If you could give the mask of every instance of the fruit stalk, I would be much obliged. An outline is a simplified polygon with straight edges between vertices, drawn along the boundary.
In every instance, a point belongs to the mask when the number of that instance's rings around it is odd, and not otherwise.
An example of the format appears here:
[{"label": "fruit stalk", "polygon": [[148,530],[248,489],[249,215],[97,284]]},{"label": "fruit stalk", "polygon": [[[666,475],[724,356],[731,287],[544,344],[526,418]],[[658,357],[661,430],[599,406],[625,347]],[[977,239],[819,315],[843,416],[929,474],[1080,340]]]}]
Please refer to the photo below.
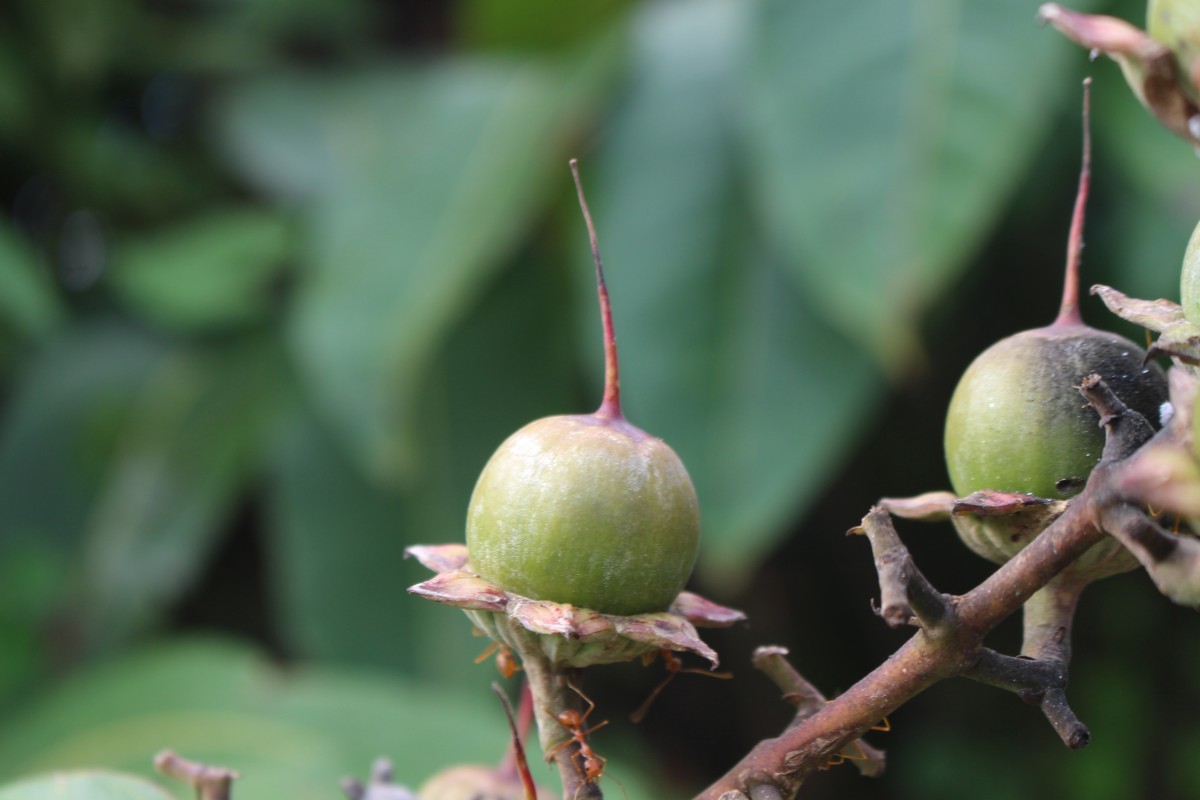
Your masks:
[{"label": "fruit stalk", "polygon": [[[581,714],[584,710],[578,694],[570,689],[568,681],[577,680],[582,673],[578,670],[556,670],[548,659],[538,653],[524,653],[523,664],[534,703],[533,708],[539,735],[539,741],[543,752],[550,752],[570,736],[556,718],[564,711],[573,710]],[[580,765],[579,746],[573,743],[559,749],[553,757],[563,786],[563,797],[581,800],[600,800],[603,796],[597,782],[588,781]]]}]

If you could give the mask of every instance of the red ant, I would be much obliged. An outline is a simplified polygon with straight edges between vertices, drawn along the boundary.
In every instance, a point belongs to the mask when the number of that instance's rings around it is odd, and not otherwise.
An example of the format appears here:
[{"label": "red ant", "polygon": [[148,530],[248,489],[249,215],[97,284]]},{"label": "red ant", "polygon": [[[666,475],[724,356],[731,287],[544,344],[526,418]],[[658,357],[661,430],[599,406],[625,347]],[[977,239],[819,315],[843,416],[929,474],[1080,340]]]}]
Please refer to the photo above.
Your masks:
[{"label": "red ant", "polygon": [[687,668],[683,666],[683,662],[668,648],[661,649],[643,656],[643,664],[647,666],[660,654],[663,659],[667,675],[655,688],[643,703],[630,717],[631,721],[636,724],[641,722],[648,712],[650,707],[656,698],[678,673],[683,672],[698,674],[720,679],[729,679],[733,677],[732,672],[716,673],[700,668]]},{"label": "red ant", "polygon": [[501,675],[505,678],[510,678],[521,668],[514,657],[510,648],[499,642],[493,641],[473,662],[477,664],[481,663],[494,653],[496,654],[496,666]]},{"label": "red ant", "polygon": [[[564,748],[576,743],[579,749],[570,756],[585,784],[596,784],[604,773],[608,759],[597,754],[589,744],[586,737],[608,724],[608,720],[603,721],[590,728],[586,727],[588,719],[595,709],[595,703],[575,685],[568,680],[567,685],[587,703],[588,709],[583,713],[573,709],[568,709],[560,712],[553,718],[571,735],[568,739],[551,748],[545,755],[545,760],[550,763]],[[617,779],[611,778],[620,786],[624,795],[624,788]],[[574,793],[577,799],[581,786]]]}]

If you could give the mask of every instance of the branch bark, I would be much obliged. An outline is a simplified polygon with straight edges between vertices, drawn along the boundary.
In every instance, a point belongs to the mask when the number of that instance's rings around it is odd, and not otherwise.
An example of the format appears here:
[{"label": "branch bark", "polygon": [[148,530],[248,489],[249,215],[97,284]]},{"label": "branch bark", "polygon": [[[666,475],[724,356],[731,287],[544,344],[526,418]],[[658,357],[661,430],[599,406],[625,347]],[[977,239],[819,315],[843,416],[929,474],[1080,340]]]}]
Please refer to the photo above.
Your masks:
[{"label": "branch bark", "polygon": [[1075,604],[1079,588],[1062,585],[1045,594],[1040,603],[1047,612],[1025,645],[1036,658],[1008,658],[982,647],[983,639],[995,626],[1019,609],[1066,567],[1106,535],[1100,523],[1111,510],[1129,506],[1115,489],[1123,460],[1147,441],[1146,421],[1126,408],[1099,378],[1089,377],[1079,389],[1098,412],[1107,436],[1104,455],[1081,492],[1039,536],[974,589],[956,598],[939,594],[917,570],[884,509],[875,507],[864,519],[860,530],[868,535],[880,573],[882,615],[892,625],[918,622],[921,628],[886,661],[837,698],[786,729],[777,737],[762,741],[721,778],[697,796],[697,800],[718,800],[752,796],[759,787],[769,786],[786,798],[794,797],[805,779],[882,719],[938,681],[959,675],[1010,689],[1037,703],[1068,746],[1082,747],[1090,736],[1065,699],[1066,668],[1069,657],[1069,624],[1064,628],[1061,615]]}]

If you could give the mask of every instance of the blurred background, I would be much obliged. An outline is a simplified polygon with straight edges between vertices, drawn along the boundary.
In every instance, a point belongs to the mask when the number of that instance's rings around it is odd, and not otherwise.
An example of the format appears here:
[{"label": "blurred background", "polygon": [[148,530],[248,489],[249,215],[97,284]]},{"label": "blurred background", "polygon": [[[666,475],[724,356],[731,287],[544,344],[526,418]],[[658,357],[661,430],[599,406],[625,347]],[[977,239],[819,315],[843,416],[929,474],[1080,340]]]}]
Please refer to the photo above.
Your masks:
[{"label": "blurred background", "polygon": [[[0,12],[0,783],[47,769],[99,765],[145,773],[162,746],[241,770],[238,799],[338,797],[337,780],[386,753],[410,785],[455,762],[500,760],[508,735],[489,683],[498,676],[462,613],[405,595],[427,573],[402,555],[407,544],[460,541],[472,481],[504,436],[539,415],[588,412],[599,403],[602,353],[588,245],[566,162],[579,156],[613,293],[628,418],[675,446],[694,476],[704,516],[703,551],[692,589],[750,613],[750,626],[707,634],[736,681],[679,675],[640,727],[626,720],[663,676],[658,663],[592,669],[588,689],[611,724],[592,739],[631,798],[691,796],[791,716],[774,688],[748,666],[754,645],[779,643],[829,696],[845,689],[904,641],[870,612],[877,588],[867,542],[842,536],[878,497],[947,488],[941,449],[942,416],[959,373],[991,341],[1054,318],[1080,155],[1080,79],[1094,75],[1095,165],[1083,283],[1108,282],[1135,296],[1177,298],[1179,259],[1200,211],[1200,162],[1138,107],[1116,69],[1036,24],[1036,2],[709,0],[465,0],[419,3],[349,0],[13,0]],[[1083,597],[1070,696],[1094,735],[1087,751],[1068,753],[1038,712],[1009,695],[962,681],[940,684],[901,710],[873,742],[889,751],[888,775],[869,781],[846,765],[812,779],[806,798],[1200,798],[1200,639],[1194,614],[1172,606],[1137,572],[1102,582]],[[943,591],[964,592],[991,571],[943,526],[904,524],[899,528],[926,572]],[[1076,2],[1073,7],[1143,21],[1139,2]],[[1095,326],[1120,327],[1091,297],[1084,314]],[[1013,651],[1020,633],[1012,622],[991,643]]]}]

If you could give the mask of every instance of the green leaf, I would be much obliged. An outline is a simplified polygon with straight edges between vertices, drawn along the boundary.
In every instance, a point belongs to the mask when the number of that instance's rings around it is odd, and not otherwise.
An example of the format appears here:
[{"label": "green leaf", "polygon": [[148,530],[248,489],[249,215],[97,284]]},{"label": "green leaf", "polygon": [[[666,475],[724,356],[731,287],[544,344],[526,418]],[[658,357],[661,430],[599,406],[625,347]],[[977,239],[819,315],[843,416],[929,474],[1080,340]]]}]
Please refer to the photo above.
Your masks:
[{"label": "green leaf", "polygon": [[320,191],[311,208],[313,235],[310,267],[299,290],[290,332],[299,364],[322,409],[371,475],[390,481],[413,477],[418,457],[413,443],[420,427],[416,405],[434,355],[473,296],[527,229],[564,168],[563,146],[597,99],[615,63],[611,46],[588,52],[578,63],[445,62],[419,70],[400,70],[317,81],[294,77],[247,84],[229,98],[225,113],[226,139],[235,160],[264,186],[286,196]]},{"label": "green leaf", "polygon": [[[235,342],[206,348],[167,347],[127,328],[104,324],[84,324],[46,348],[24,376],[0,428],[0,562],[21,558],[60,576],[75,575],[55,584],[57,602],[78,604],[70,618],[83,642],[97,645],[118,640],[156,617],[165,603],[178,597],[204,567],[204,557],[225,527],[226,516],[258,464],[258,451],[280,384],[278,346],[262,341]],[[32,624],[40,624],[51,603],[41,596],[43,582],[31,587]]]},{"label": "green leaf", "polygon": [[846,335],[866,345],[895,374],[916,351],[916,323],[965,266],[1000,213],[1057,112],[1081,93],[1065,75],[1076,52],[1059,37],[1036,26],[1033,5],[940,0],[931,3],[882,0],[841,4],[764,0],[756,18],[749,74],[746,137],[756,196],[772,241],[783,249],[789,269],[815,306]]},{"label": "green leaf", "polygon": [[156,786],[136,777],[100,771],[89,770],[57,773],[30,779],[4,787],[0,787],[0,800],[168,800],[170,796]]},{"label": "green leaf", "polygon": [[140,387],[160,362],[165,350],[160,343],[118,325],[105,322],[78,324],[67,334],[50,341],[19,375],[0,422],[0,550],[16,543],[29,543],[65,554],[75,548],[120,436]]},{"label": "green leaf", "polygon": [[0,319],[22,336],[33,338],[44,336],[59,324],[63,316],[63,309],[48,274],[32,252],[7,225],[0,224]]},{"label": "green leaf", "polygon": [[[715,582],[741,579],[784,532],[785,522],[804,507],[836,472],[837,459],[870,416],[879,381],[871,362],[833,330],[754,240],[746,219],[740,216],[734,128],[727,110],[736,100],[735,68],[747,51],[747,7],[714,1],[648,6],[637,21],[634,88],[617,111],[603,148],[583,172],[599,229],[621,351],[623,398],[629,420],[664,439],[679,452],[695,481],[702,511],[701,570]],[[580,294],[586,354],[594,360],[601,355],[594,288]],[[579,228],[577,253],[587,259],[586,239]]]},{"label": "green leaf", "polygon": [[[365,776],[376,757],[386,756],[394,762],[396,781],[415,787],[431,773],[455,762],[499,763],[510,739],[500,706],[483,677],[469,692],[383,677],[366,672],[319,669],[278,669],[248,647],[220,641],[192,641],[146,649],[79,675],[22,713],[9,716],[0,737],[0,779],[50,770],[103,766],[150,777],[153,754],[167,747],[192,760],[229,767],[239,773],[234,795],[237,800],[325,800],[338,794],[338,782],[346,775]],[[189,788],[172,782],[171,793],[181,800],[193,797]],[[628,766],[613,766],[613,774],[637,780]]]},{"label": "green leaf", "polygon": [[291,243],[287,221],[275,213],[260,210],[231,208],[208,212],[205,216],[194,217],[181,224],[125,243],[108,279],[126,302],[149,320],[170,329],[188,332],[226,328],[258,320],[270,308],[270,291],[289,252]]},{"label": "green leaf", "polygon": [[282,364],[278,348],[271,341],[250,341],[212,350],[178,350],[162,361],[138,392],[92,511],[82,545],[84,579],[81,616],[99,642],[117,641],[154,619],[167,603],[180,596],[203,567],[239,495],[260,465],[260,450],[283,383]]}]

